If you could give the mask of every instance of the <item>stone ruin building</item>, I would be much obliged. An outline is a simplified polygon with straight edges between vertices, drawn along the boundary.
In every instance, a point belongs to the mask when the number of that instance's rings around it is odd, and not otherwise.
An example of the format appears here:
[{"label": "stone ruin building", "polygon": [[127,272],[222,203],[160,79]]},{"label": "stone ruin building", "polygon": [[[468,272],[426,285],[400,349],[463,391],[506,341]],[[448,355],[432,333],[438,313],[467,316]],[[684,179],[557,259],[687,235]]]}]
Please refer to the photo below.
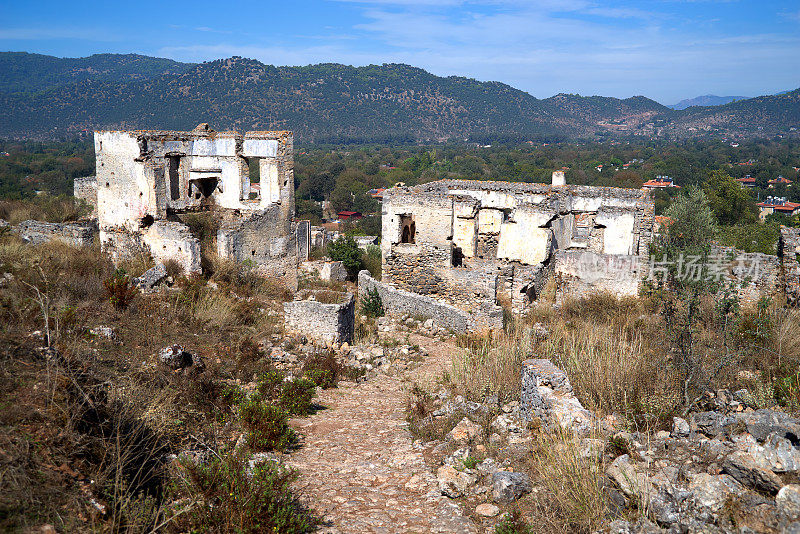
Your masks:
[{"label": "stone ruin building", "polygon": [[[551,185],[485,181],[444,180],[411,187],[395,187],[384,191],[382,219],[382,281],[373,280],[365,270],[359,276],[359,291],[377,290],[389,314],[434,317],[443,327],[460,330],[500,326],[503,307],[521,313],[550,286],[557,303],[567,297],[581,297],[598,290],[621,296],[637,296],[644,278],[653,274],[648,251],[655,234],[654,203],[648,190],[566,185],[562,171],[555,171]],[[777,256],[740,251],[715,245],[712,251],[725,258],[724,280],[735,283],[741,300],[757,301],[761,296],[784,296],[791,305],[800,301],[800,229],[782,227]]]},{"label": "stone ruin building", "polygon": [[[298,250],[296,233],[292,221],[294,213],[293,134],[287,131],[215,132],[203,123],[191,132],[163,131],[95,131],[96,185],[80,181],[81,195],[87,197],[96,186],[96,205],[100,242],[116,261],[144,247],[158,263],[175,259],[187,273],[201,271],[201,243],[184,222],[185,214],[209,211],[215,220],[217,255],[239,262],[250,262],[262,272],[284,280],[288,286],[295,288]],[[260,180],[257,184],[250,175],[251,164],[258,167]]]},{"label": "stone ruin building", "polygon": [[382,282],[418,294],[431,296],[474,314],[477,323],[496,322],[500,304],[505,304],[520,312],[540,296],[549,280],[556,280],[558,294],[580,295],[591,290],[603,290],[622,295],[637,295],[639,285],[639,265],[646,257],[653,234],[654,204],[646,190],[565,185],[563,172],[555,171],[552,185],[483,181],[443,180],[413,187],[397,187],[384,191],[382,229]]}]

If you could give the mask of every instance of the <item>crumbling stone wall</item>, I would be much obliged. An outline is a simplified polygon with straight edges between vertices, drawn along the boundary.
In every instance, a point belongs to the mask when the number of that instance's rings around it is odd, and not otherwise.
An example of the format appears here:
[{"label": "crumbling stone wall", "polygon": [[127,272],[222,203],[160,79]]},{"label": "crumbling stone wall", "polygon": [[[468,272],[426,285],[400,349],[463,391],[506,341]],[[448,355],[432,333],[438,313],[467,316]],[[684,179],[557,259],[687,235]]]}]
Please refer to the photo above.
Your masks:
[{"label": "crumbling stone wall", "polygon": [[395,316],[409,315],[413,317],[420,317],[433,319],[437,326],[459,333],[475,330],[487,329],[492,328],[497,329],[502,328],[502,309],[497,306],[491,305],[489,310],[484,306],[476,309],[471,313],[445,302],[423,295],[397,288],[371,277],[368,271],[362,270],[358,276],[359,299],[363,297],[370,291],[376,290],[380,296],[385,311],[388,315]]},{"label": "crumbling stone wall", "polygon": [[52,223],[33,220],[28,220],[20,223],[14,227],[14,231],[25,241],[32,244],[40,244],[55,240],[58,240],[77,247],[88,246],[92,244],[97,231],[96,225],[92,222],[58,223]]},{"label": "crumbling stone wall", "polygon": [[[310,338],[335,343],[352,342],[355,322],[355,301],[352,294],[323,290],[312,291],[306,290],[297,294],[296,300],[284,303],[284,318],[286,330],[298,332],[303,334]],[[328,304],[327,300],[339,300]]]},{"label": "crumbling stone wall", "polygon": [[[95,131],[95,147],[97,163],[97,211],[101,242],[114,259],[122,258],[138,247],[147,247],[157,261],[176,259],[191,273],[199,270],[199,246],[178,219],[185,212],[213,210],[223,220],[217,238],[218,254],[239,262],[250,260],[262,272],[274,274],[285,281],[290,288],[296,289],[297,241],[291,221],[294,214],[293,137],[291,132],[215,132],[204,123],[191,132],[159,131]],[[259,167],[259,188],[251,188],[250,163]]]},{"label": "crumbling stone wall", "polygon": [[800,305],[800,229],[781,226],[781,232],[778,249],[778,254],[781,260],[782,268],[782,276],[787,300],[790,305],[796,306]]},{"label": "crumbling stone wall", "polygon": [[89,176],[87,177],[74,178],[73,191],[73,196],[78,199],[82,200],[91,206],[92,210],[88,217],[93,218],[97,218],[97,180],[95,176]]},{"label": "crumbling stone wall", "polygon": [[320,281],[327,282],[345,282],[348,274],[346,269],[341,261],[308,261],[300,264],[300,269],[308,273],[313,277],[317,277]]},{"label": "crumbling stone wall", "polygon": [[[548,281],[555,276],[561,278],[563,290],[585,292],[598,285],[619,294],[636,294],[640,272],[626,273],[620,281],[607,268],[634,264],[648,257],[648,247],[653,238],[654,204],[647,191],[616,188],[454,180],[444,180],[409,188],[397,187],[384,191],[381,248],[383,257],[382,280],[402,289],[437,298],[466,310],[473,310],[500,303],[519,312],[541,295]],[[583,282],[577,259],[599,257],[598,265],[607,267],[596,279]],[[558,261],[563,250],[572,253]]]},{"label": "crumbling stone wall", "polygon": [[162,221],[156,221],[142,234],[142,242],[148,246],[154,260],[158,263],[163,263],[169,260],[174,260],[181,266],[185,273],[197,273],[202,272],[200,243],[198,238],[194,237],[186,226],[178,222]]},{"label": "crumbling stone wall", "polygon": [[311,244],[311,225],[309,220],[302,220],[295,223],[295,231],[296,237],[298,262],[307,262],[310,256]]},{"label": "crumbling stone wall", "polygon": [[639,257],[635,255],[618,255],[604,254],[583,250],[557,250],[555,257],[555,264],[556,302],[561,303],[565,297],[576,298],[582,298],[594,292],[608,292],[620,296],[637,296],[643,272]]}]

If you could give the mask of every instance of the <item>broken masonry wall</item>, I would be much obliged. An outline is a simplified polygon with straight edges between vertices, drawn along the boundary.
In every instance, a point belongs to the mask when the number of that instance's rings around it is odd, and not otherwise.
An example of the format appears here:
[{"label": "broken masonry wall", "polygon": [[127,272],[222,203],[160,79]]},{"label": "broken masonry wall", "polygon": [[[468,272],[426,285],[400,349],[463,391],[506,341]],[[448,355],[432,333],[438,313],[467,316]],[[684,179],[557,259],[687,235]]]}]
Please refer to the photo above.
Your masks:
[{"label": "broken masonry wall", "polygon": [[795,306],[800,305],[800,229],[781,226],[778,253],[782,263],[782,270],[783,282],[788,304]]},{"label": "broken masonry wall", "polygon": [[88,215],[89,218],[97,218],[97,180],[95,176],[74,178],[73,191],[73,196],[91,206],[92,210]]},{"label": "broken masonry wall", "polygon": [[57,223],[52,223],[34,220],[28,220],[19,223],[13,227],[13,231],[23,240],[31,244],[41,244],[56,240],[61,241],[71,246],[78,247],[89,246],[94,242],[94,237],[97,233],[97,225],[93,222]]},{"label": "broken masonry wall", "polygon": [[450,304],[438,300],[429,296],[422,295],[395,287],[383,281],[378,281],[371,277],[368,271],[362,270],[358,276],[358,284],[359,298],[363,298],[369,291],[375,290],[380,296],[385,313],[390,316],[399,317],[406,315],[433,319],[436,325],[457,333],[462,333],[474,330],[495,329],[502,328],[502,311],[499,307],[493,306],[487,309],[483,306],[476,308],[470,313]]},{"label": "broken masonry wall", "polygon": [[[296,300],[283,303],[285,330],[301,333],[312,339],[322,340],[331,343],[339,343],[352,342],[355,323],[355,301],[352,294],[325,290],[299,292]],[[326,300],[339,300],[332,303],[322,302],[324,296]]]},{"label": "broken masonry wall", "polygon": [[298,262],[304,262],[309,260],[311,247],[311,228],[310,221],[306,220],[300,220],[295,223],[295,228],[297,247]]},{"label": "broken masonry wall", "polygon": [[169,260],[174,260],[180,265],[186,274],[202,272],[201,263],[201,252],[199,239],[193,236],[187,226],[177,222],[157,221],[148,228],[142,235],[142,242],[148,246],[156,263],[164,263]]},{"label": "broken masonry wall", "polygon": [[251,261],[260,273],[279,279],[288,289],[297,290],[297,245],[295,232],[290,231],[291,222],[283,218],[279,206],[274,205],[269,208],[246,215],[234,215],[223,221],[218,231],[217,240],[218,255],[223,258],[229,258],[239,263]]},{"label": "broken masonry wall", "polygon": [[114,227],[123,228],[132,232],[138,229],[143,218],[148,215],[154,218],[162,218],[166,213],[159,213],[156,195],[157,190],[152,166],[148,171],[142,161],[136,161],[140,154],[140,148],[136,137],[126,132],[95,132],[95,145],[98,187],[97,192],[98,221],[101,229]]},{"label": "broken masonry wall", "polygon": [[625,254],[621,255],[602,254],[590,251],[570,250],[559,250],[555,252],[554,267],[554,278],[556,286],[556,302],[561,303],[566,297],[579,299],[590,295],[595,292],[607,292],[619,296],[637,296],[643,272],[638,256]]}]

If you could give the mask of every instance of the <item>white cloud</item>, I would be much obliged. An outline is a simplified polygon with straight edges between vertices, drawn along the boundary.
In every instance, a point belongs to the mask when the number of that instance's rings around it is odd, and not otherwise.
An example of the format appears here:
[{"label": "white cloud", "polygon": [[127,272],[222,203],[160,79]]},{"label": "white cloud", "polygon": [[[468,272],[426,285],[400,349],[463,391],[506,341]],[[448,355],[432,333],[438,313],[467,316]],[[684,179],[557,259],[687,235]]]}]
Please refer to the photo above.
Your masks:
[{"label": "white cloud", "polygon": [[666,103],[703,93],[756,94],[797,86],[795,73],[800,71],[800,38],[790,34],[760,33],[733,35],[713,32],[705,20],[685,20],[670,14],[580,0],[528,2],[519,0],[335,0],[356,5],[362,17],[349,28],[339,28],[333,36],[319,35],[295,36],[299,43],[263,46],[232,43],[165,47],[158,52],[176,59],[195,61],[234,55],[250,56],[266,63],[289,65],[331,62],[359,65],[401,62],[424,68],[438,75],[457,75],[504,82],[543,98],[563,91],[624,97],[642,94]]}]

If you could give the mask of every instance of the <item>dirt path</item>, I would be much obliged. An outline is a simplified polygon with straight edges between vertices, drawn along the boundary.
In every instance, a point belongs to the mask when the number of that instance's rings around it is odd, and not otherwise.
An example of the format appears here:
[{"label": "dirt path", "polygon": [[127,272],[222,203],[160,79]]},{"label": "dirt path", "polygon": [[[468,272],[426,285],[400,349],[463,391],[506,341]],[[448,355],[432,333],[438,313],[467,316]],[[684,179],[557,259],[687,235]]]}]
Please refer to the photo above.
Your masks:
[{"label": "dirt path", "polygon": [[429,354],[422,366],[400,377],[379,375],[357,385],[344,382],[339,388],[323,391],[319,400],[326,408],[307,418],[292,421],[292,425],[304,435],[304,447],[290,455],[288,462],[302,473],[296,486],[302,498],[322,514],[329,524],[320,531],[330,533],[387,533],[410,532],[474,533],[478,530],[456,505],[440,494],[435,476],[427,469],[421,450],[414,449],[412,434],[406,429],[405,413],[408,391],[414,381],[430,384],[449,366],[451,350],[457,350],[454,346],[420,336],[411,336],[412,342],[424,347]]}]

